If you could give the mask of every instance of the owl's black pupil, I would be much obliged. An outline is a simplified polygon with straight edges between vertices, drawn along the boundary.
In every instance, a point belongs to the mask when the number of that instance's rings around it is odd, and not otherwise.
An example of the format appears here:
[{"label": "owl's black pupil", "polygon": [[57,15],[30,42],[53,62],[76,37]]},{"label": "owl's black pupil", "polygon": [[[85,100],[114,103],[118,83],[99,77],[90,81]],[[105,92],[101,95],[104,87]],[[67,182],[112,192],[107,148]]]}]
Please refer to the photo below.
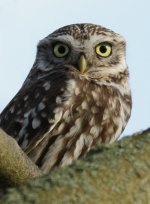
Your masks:
[{"label": "owl's black pupil", "polygon": [[106,46],[101,46],[100,48],[100,52],[103,53],[105,53],[107,50]]},{"label": "owl's black pupil", "polygon": [[65,53],[66,50],[64,46],[59,46],[58,51],[58,52],[62,54]]}]

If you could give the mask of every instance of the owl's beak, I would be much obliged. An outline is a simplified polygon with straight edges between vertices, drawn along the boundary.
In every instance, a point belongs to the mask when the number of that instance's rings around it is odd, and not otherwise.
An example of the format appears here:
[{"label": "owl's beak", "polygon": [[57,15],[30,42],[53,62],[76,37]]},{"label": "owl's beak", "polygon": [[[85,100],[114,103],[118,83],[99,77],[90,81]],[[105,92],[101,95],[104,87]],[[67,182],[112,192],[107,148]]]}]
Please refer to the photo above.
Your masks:
[{"label": "owl's beak", "polygon": [[82,74],[86,72],[87,70],[87,61],[84,55],[83,54],[80,56],[79,63],[79,70],[81,73]]}]

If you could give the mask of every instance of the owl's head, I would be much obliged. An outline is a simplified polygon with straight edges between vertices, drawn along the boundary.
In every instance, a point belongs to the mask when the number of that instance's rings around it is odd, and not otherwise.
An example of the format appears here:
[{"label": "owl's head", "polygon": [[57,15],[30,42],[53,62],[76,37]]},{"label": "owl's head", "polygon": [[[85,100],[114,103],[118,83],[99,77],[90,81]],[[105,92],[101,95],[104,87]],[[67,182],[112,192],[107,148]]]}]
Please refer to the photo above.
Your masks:
[{"label": "owl's head", "polygon": [[110,30],[98,25],[88,24],[75,24],[63,27],[57,30],[39,42],[36,62],[37,68],[43,71],[48,71],[54,69],[61,66],[64,67],[69,67],[70,71],[83,76],[90,79],[94,79],[107,78],[112,76],[117,78],[118,74],[123,73],[127,73],[127,67],[125,59],[125,41],[123,37],[116,33]]}]

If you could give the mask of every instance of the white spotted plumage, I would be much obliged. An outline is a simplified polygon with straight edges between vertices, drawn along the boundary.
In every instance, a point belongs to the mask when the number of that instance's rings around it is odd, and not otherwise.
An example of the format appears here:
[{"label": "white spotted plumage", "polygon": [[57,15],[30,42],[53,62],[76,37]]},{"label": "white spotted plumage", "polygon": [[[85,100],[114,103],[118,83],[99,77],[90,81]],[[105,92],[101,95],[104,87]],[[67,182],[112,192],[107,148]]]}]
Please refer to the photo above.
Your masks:
[{"label": "white spotted plumage", "polygon": [[126,44],[124,38],[118,34],[101,26],[90,24],[75,24],[60,28],[39,42],[37,49],[36,59],[34,64],[22,87],[16,95],[0,115],[0,127],[17,140],[18,143],[32,160],[45,172],[49,172],[54,168],[58,166],[71,164],[73,160],[77,159],[85,154],[97,144],[104,143],[111,143],[117,139],[124,129],[130,116],[132,103],[131,100],[131,94],[129,86],[129,76],[128,69],[125,58],[125,48]]}]

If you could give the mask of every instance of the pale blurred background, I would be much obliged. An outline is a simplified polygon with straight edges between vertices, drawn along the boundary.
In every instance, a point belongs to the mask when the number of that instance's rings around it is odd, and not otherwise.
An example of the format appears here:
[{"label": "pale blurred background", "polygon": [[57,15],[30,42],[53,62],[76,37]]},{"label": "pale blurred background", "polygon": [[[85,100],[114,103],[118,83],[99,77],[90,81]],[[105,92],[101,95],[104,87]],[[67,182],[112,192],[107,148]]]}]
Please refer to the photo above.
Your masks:
[{"label": "pale blurred background", "polygon": [[150,27],[149,23],[150,19],[150,1],[146,0],[128,0],[124,1],[118,0],[67,0],[0,0],[0,113],[3,109],[20,88],[30,69],[34,61],[36,52],[36,46],[39,40],[43,38],[56,29],[67,24],[78,23],[90,23],[99,24],[111,29],[123,35],[127,42],[127,60],[130,72],[130,81],[133,97],[133,109],[131,118],[122,136],[131,134],[140,130],[148,128],[150,125],[150,68]]}]

